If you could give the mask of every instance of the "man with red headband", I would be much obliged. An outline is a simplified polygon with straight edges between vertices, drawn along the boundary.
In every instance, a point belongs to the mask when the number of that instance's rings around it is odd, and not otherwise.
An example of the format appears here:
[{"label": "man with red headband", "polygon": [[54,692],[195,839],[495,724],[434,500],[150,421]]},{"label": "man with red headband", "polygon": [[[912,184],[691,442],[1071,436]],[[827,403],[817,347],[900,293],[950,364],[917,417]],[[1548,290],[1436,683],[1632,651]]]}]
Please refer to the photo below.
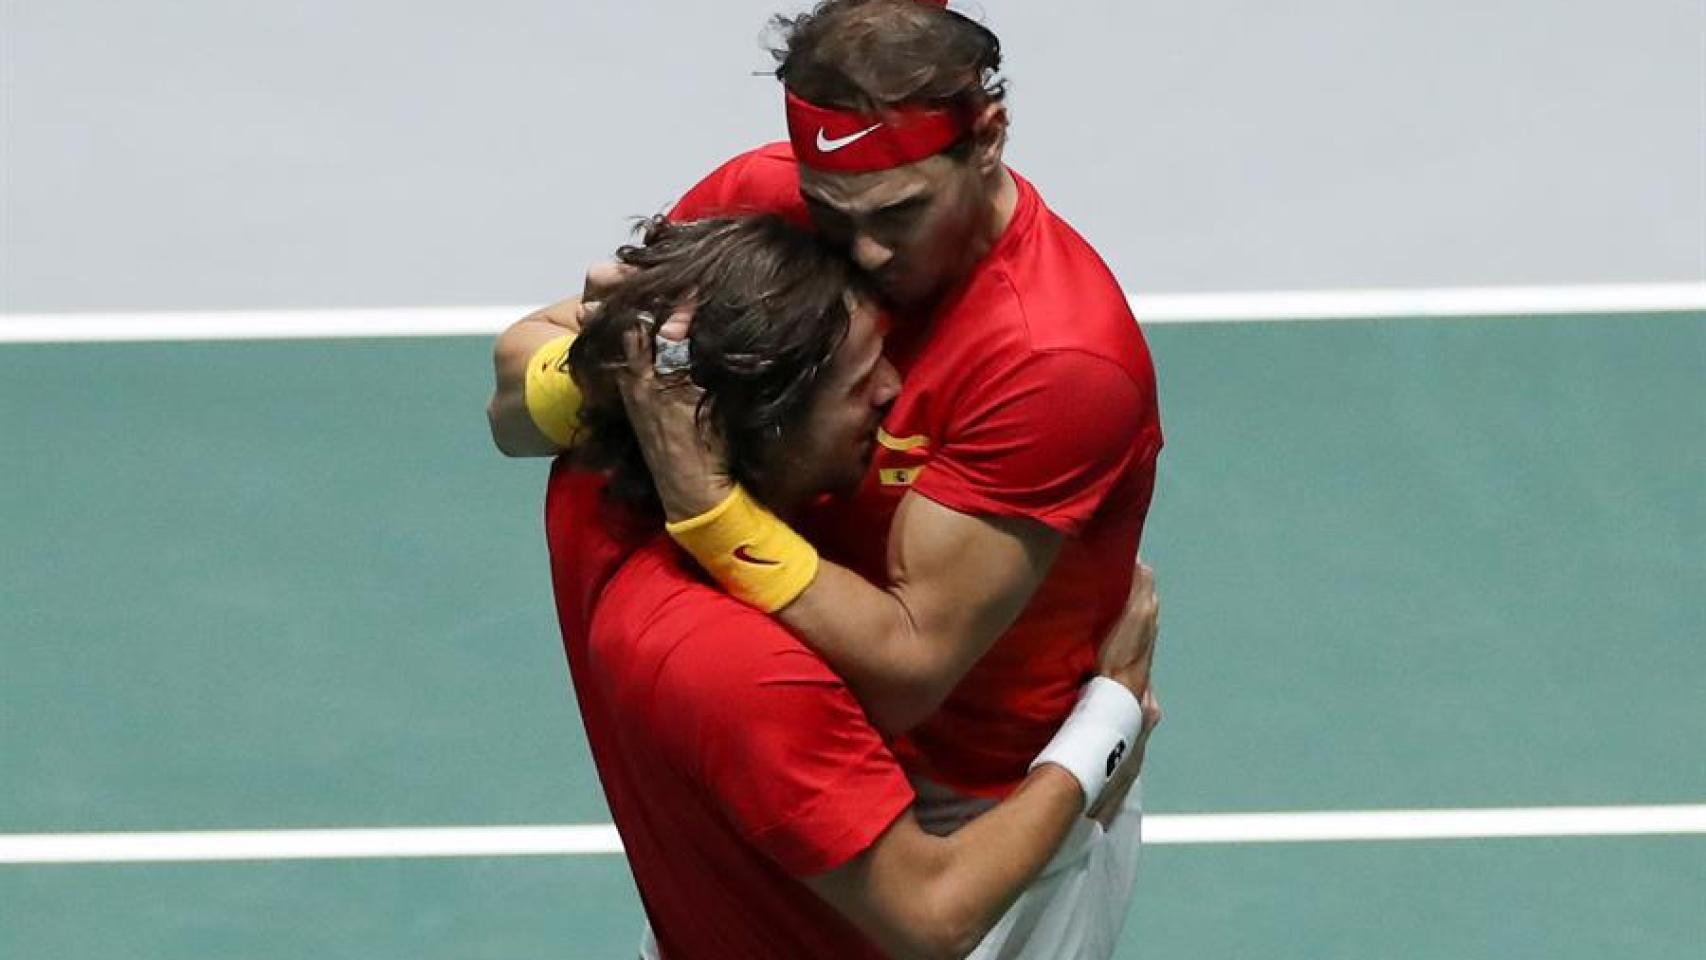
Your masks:
[{"label": "man with red headband", "polygon": [[[918,785],[921,821],[947,831],[1011,791],[1072,707],[1080,686],[1098,668],[1096,640],[1115,619],[1128,592],[1161,439],[1151,361],[1125,297],[1101,258],[1001,161],[1007,129],[998,41],[987,29],[956,13],[914,0],[832,0],[783,25],[778,74],[785,84],[789,139],[734,158],[689,192],[670,215],[680,219],[774,211],[812,224],[866,270],[894,312],[887,348],[905,386],[883,423],[872,468],[853,501],[832,503],[793,530],[727,481],[718,454],[699,444],[691,404],[632,383],[628,406],[676,540],[732,594],[784,622],[844,678]],[[1061,860],[1010,913],[990,956],[1107,956],[1117,936],[1136,865],[1140,790],[1132,790],[1125,809],[1110,812],[1104,852]],[[499,389],[491,408],[494,436],[508,453],[550,453],[572,440],[574,414],[561,379],[523,386],[540,344],[574,323],[582,304],[571,300],[512,328],[498,344]]]}]

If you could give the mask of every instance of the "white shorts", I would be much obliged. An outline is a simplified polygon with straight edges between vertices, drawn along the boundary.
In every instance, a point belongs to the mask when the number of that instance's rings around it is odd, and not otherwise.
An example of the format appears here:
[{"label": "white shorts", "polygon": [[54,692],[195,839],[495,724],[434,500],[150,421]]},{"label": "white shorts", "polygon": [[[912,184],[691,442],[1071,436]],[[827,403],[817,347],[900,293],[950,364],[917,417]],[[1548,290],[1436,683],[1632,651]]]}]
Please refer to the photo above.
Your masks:
[{"label": "white shorts", "polygon": [[[1075,826],[1053,859],[973,951],[971,960],[1108,960],[1114,953],[1132,900],[1141,844],[1142,782],[1140,777],[1106,828],[1088,817]],[[947,834],[993,805],[991,801],[962,797],[939,785],[915,780],[918,799],[914,810],[926,831]]]}]

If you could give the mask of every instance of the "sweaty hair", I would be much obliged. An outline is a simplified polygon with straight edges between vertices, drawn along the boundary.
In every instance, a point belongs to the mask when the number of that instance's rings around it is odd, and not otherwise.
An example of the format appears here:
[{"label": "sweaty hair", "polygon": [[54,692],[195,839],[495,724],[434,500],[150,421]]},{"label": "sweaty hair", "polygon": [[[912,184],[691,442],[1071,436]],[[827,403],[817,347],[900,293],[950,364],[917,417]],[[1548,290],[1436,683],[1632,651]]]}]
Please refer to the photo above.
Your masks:
[{"label": "sweaty hair", "polygon": [[947,106],[971,112],[1005,96],[1005,82],[997,75],[1001,62],[1000,41],[990,29],[939,4],[914,0],[824,0],[809,12],[793,17],[776,16],[771,24],[778,37],[772,52],[777,61],[776,75],[795,95],[821,106],[875,113],[903,104]]},{"label": "sweaty hair", "polygon": [[616,378],[625,364],[624,339],[629,331],[640,327],[650,351],[652,336],[645,314],[664,321],[678,305],[695,304],[689,335],[691,365],[681,377],[703,389],[698,419],[723,437],[731,478],[751,490],[765,486],[777,442],[808,410],[817,380],[846,334],[850,321],[846,297],[862,283],[849,263],[813,236],[775,216],[671,223],[659,216],[643,223],[641,242],[618,249],[617,260],[639,269],[605,299],[569,350],[568,367],[582,390],[581,435],[574,454],[577,465],[607,473],[611,495],[648,510],[658,510],[656,492],[622,404]]}]

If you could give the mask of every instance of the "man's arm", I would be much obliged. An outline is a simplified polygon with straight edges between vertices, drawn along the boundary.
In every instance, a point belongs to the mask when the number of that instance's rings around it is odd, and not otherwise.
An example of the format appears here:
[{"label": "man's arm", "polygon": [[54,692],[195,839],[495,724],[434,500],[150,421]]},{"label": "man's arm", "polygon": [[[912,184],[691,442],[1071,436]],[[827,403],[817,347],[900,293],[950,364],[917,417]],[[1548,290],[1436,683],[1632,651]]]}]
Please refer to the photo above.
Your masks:
[{"label": "man's arm", "polygon": [[1082,814],[1084,792],[1073,776],[1060,766],[1045,764],[1037,768],[1007,799],[946,838],[924,832],[909,809],[861,855],[837,868],[804,880],[811,889],[855,924],[887,953],[902,960],[965,957],[1048,862]]},{"label": "man's arm", "polygon": [[[877,728],[888,735],[905,732],[932,714],[964,675],[1015,620],[1046,575],[1059,550],[1064,535],[1037,521],[971,515],[952,510],[914,492],[904,497],[892,520],[888,542],[888,587],[879,588],[850,570],[822,559],[805,590],[771,614],[790,627],[846,681]],[[718,463],[719,454],[702,443],[693,416],[694,392],[677,391],[668,399],[647,388],[648,399],[639,403],[629,396],[629,412],[652,470],[668,520],[673,524],[711,514],[734,491]]]},{"label": "man's arm", "polygon": [[577,333],[580,328],[582,297],[574,297],[541,309],[516,322],[499,335],[494,347],[494,370],[495,388],[486,410],[494,444],[503,454],[513,457],[553,456],[564,449],[544,434],[533,421],[526,404],[525,389],[528,363],[541,346],[568,333]]},{"label": "man's arm", "polygon": [[897,510],[889,534],[888,586],[880,589],[844,567],[823,561],[812,585],[775,615],[803,638],[843,676],[878,728],[889,735],[906,731],[932,714],[965,674],[1016,619],[1051,567],[1064,537],[1036,521],[970,516],[950,509],[916,493],[908,493]]},{"label": "man's arm", "polygon": [[[820,562],[808,586],[784,606],[767,607],[831,664],[865,705],[873,723],[886,734],[902,733],[928,717],[1021,612],[1052,566],[1066,533],[1091,512],[1140,440],[1142,401],[1123,372],[1099,360],[1071,356],[1041,360],[1014,392],[999,396],[974,417],[957,453],[950,447],[937,456],[897,510],[888,535],[888,586],[879,588],[834,563]],[[634,356],[623,385],[625,401],[668,518],[673,522],[708,516],[732,490],[717,453],[701,440],[693,391],[657,389],[648,360]],[[1098,398],[1080,421],[1068,422],[1061,411],[1073,389]],[[975,513],[946,506],[935,497],[975,504]],[[1026,494],[995,498],[1006,487]],[[690,553],[696,548],[677,534]]]},{"label": "man's arm", "polygon": [[[1083,811],[1086,790],[1079,776],[1100,777],[1103,767],[1071,774],[1060,758],[1075,751],[1062,745],[1070,742],[1099,758],[1107,748],[1109,713],[1075,711],[1024,782],[1002,802],[945,838],[924,833],[909,810],[858,857],[805,882],[888,952],[897,957],[963,957],[975,947],[1052,857]],[[1100,650],[1104,658],[1116,649],[1133,653],[1104,668],[1103,675],[1122,687],[1096,691],[1097,704],[1130,721],[1131,697],[1139,700],[1139,726],[1127,726],[1115,736],[1136,734],[1117,769],[1102,782],[1091,815],[1116,811],[1140,770],[1149,737],[1162,718],[1150,681],[1158,628],[1159,605],[1152,571],[1140,562],[1134,572],[1133,585],[1119,620],[1103,639]]]}]

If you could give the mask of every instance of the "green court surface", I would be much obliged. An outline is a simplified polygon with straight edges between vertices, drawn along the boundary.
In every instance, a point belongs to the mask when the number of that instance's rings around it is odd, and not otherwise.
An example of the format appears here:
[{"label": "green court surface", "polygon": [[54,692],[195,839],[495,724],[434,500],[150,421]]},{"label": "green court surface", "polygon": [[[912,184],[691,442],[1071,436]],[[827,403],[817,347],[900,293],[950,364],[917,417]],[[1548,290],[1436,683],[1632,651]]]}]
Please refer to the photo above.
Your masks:
[{"label": "green court surface", "polygon": [[[1158,677],[1168,716],[1147,761],[1148,807],[1155,813],[1695,803],[1706,793],[1706,314],[1528,319],[1187,325],[1151,328],[1168,441],[1144,552],[1158,570],[1165,611]],[[539,523],[544,464],[502,460],[485,439],[486,341],[454,339],[0,346],[0,833],[600,822],[607,818],[573,707],[555,627]],[[1121,957],[1682,957],[1706,944],[1706,839],[1699,836],[1151,847]],[[630,958],[640,925],[639,905],[619,856],[0,867],[0,958],[171,957]]]}]

